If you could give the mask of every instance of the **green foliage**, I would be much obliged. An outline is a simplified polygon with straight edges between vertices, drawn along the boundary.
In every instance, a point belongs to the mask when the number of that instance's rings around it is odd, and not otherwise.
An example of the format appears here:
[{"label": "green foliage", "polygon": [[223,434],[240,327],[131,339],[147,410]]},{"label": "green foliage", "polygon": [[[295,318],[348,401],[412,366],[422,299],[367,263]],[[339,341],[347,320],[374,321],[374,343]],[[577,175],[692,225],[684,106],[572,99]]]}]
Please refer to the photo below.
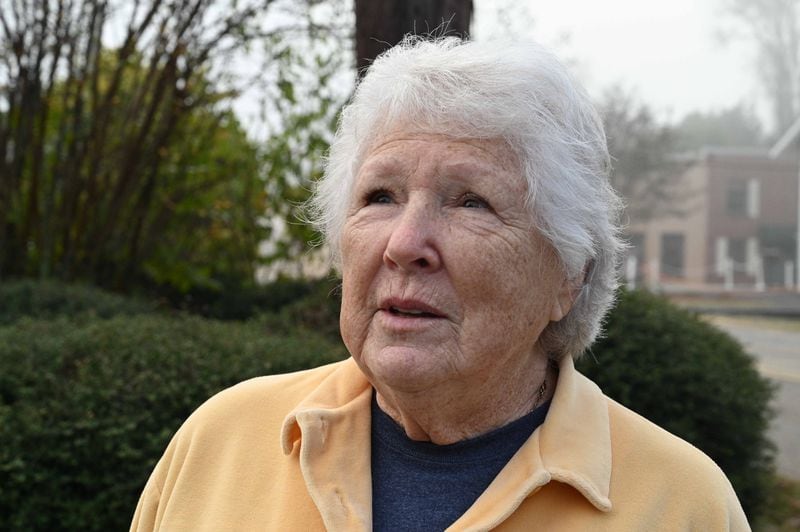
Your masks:
[{"label": "green foliage", "polygon": [[[336,111],[323,86],[339,65],[313,62],[323,52],[298,53],[287,43],[306,51],[309,36],[323,40],[333,34],[331,14],[319,11],[326,5],[347,5],[342,2],[297,2],[265,0],[199,0],[195,2],[155,2],[142,9],[137,2],[114,3],[80,0],[65,5],[57,0],[42,0],[27,14],[3,19],[0,49],[7,53],[0,88],[0,279],[26,277],[83,281],[124,291],[157,285],[184,292],[197,287],[222,290],[224,280],[252,281],[261,258],[258,245],[271,235],[275,218],[294,223],[293,210],[303,198],[306,181],[293,179],[291,169],[302,166],[302,178],[314,179],[326,142],[319,136],[330,131]],[[235,98],[257,88],[272,102],[276,116],[292,141],[265,151],[249,138],[231,109]],[[290,243],[309,240],[289,227]],[[266,169],[278,183],[266,191]],[[285,147],[292,152],[288,165],[279,160]],[[320,72],[320,86],[308,82],[308,75]],[[329,55],[343,54],[342,37]],[[113,46],[105,37],[114,33]]]},{"label": "green foliage", "polygon": [[54,281],[39,282],[28,280],[0,283],[0,326],[14,323],[24,317],[45,319],[60,316],[71,316],[86,315],[90,317],[108,318],[119,315],[133,315],[151,312],[155,309],[152,304],[114,294],[86,285],[68,285]]},{"label": "green foliage", "polygon": [[268,285],[242,284],[233,283],[225,285],[222,290],[196,286],[187,292],[168,291],[161,287],[159,291],[173,307],[206,317],[223,320],[245,320],[264,313],[276,314],[284,307],[298,301],[303,301],[306,296],[313,292],[319,283],[328,284],[324,281],[311,281],[281,277]]},{"label": "green foliage", "polygon": [[279,311],[261,315],[258,320],[267,329],[278,334],[288,334],[292,332],[305,330],[319,334],[334,342],[341,343],[339,321],[341,302],[341,283],[337,280],[330,278],[306,284],[308,291],[303,297],[297,298],[281,307]]},{"label": "green foliage", "polygon": [[220,290],[224,287],[220,279],[234,279],[241,283],[253,279],[259,262],[258,246],[271,232],[261,221],[267,206],[260,155],[231,111],[210,113],[197,111],[177,126],[177,137],[171,150],[165,153],[160,179],[163,186],[153,207],[143,214],[145,231],[139,247],[143,260],[139,274],[164,288],[171,287],[183,293],[197,287]]},{"label": "green foliage", "polygon": [[[247,323],[229,323],[182,315],[155,313],[150,306],[87,287],[22,282],[0,286],[0,530],[46,530],[57,529],[114,530],[126,528],[143,484],[174,431],[192,410],[217,391],[252,376],[292,371],[327,363],[347,356],[338,336],[339,297],[337,281],[331,279],[313,282],[281,280],[247,297],[248,292],[211,302],[207,309],[224,315],[263,313]],[[725,470],[753,523],[766,514],[765,505],[773,493],[771,445],[765,440],[772,387],[756,372],[752,360],[732,338],[651,293],[623,291],[608,320],[607,333],[578,366],[612,397],[705,451]]]},{"label": "green foliage", "polygon": [[597,383],[606,394],[704,451],[723,469],[731,481],[750,520],[762,511],[772,478],[772,447],[766,438],[770,414],[768,406],[773,390],[769,382],[758,374],[753,360],[734,339],[691,314],[650,293],[621,291],[618,304],[609,317],[606,336],[595,344],[579,365],[579,369]]},{"label": "green foliage", "polygon": [[770,492],[767,496],[766,509],[761,519],[752,524],[755,530],[768,530],[774,532],[796,532],[800,527],[800,481],[778,477],[775,482]]},{"label": "green foliage", "polygon": [[[335,130],[339,113],[354,83],[354,76],[340,39],[329,34],[317,34],[311,33],[304,45],[277,43],[272,47],[276,57],[275,74],[278,79],[276,92],[271,99],[272,113],[280,117],[280,122],[264,146],[263,157],[267,175],[266,183],[268,207],[274,229],[267,258],[273,261],[292,261],[301,269],[303,256],[308,253],[310,245],[319,241],[319,235],[307,221],[303,208],[310,195],[315,182],[324,174],[324,159]],[[339,2],[332,2],[329,8],[336,8]]]},{"label": "green foliage", "polygon": [[[224,107],[232,97],[208,79],[208,69],[192,68],[181,74],[166,66],[154,73],[141,54],[103,50],[92,72],[103,106],[86,110],[83,100],[91,97],[85,79],[53,79],[51,92],[37,95],[41,108],[36,118],[43,126],[34,132],[38,140],[25,146],[31,153],[38,145],[44,152],[25,155],[41,162],[37,165],[20,163],[10,171],[5,195],[0,189],[0,220],[7,229],[0,237],[0,275],[77,280],[127,290],[147,282],[173,286],[183,291],[194,285],[213,285],[216,277],[222,275],[253,279],[259,242],[270,234],[260,221],[267,207],[261,162],[255,144],[249,140],[232,111]],[[86,128],[72,135],[65,134],[71,121],[86,123]],[[4,198],[14,205],[1,209]],[[63,147],[48,150],[41,146]]]},{"label": "green foliage", "polygon": [[172,434],[192,410],[217,391],[252,376],[293,371],[344,358],[344,349],[305,331],[302,337],[269,335],[257,324],[211,322],[198,317],[151,314],[76,321],[63,318],[49,321],[22,319],[12,327],[0,327],[0,521],[1,530],[126,530],[145,481]]}]

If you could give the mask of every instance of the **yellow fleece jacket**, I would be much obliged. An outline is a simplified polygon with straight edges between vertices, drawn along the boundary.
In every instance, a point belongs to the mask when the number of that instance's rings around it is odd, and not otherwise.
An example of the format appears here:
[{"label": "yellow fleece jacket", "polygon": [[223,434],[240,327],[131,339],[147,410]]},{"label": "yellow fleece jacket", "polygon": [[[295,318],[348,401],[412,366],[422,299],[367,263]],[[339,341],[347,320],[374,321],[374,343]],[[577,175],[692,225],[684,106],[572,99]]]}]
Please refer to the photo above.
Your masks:
[{"label": "yellow fleece jacket", "polygon": [[[201,406],[178,431],[146,484],[133,519],[131,531],[256,531],[369,530],[371,526],[370,417],[371,386],[351,358],[342,362],[302,372],[252,379],[222,392]],[[575,370],[571,358],[561,363],[557,388],[546,420],[525,443],[473,505],[447,530],[640,531],[697,531],[750,530],[742,510],[729,482],[719,468],[702,452],[603,395],[597,386]]]}]

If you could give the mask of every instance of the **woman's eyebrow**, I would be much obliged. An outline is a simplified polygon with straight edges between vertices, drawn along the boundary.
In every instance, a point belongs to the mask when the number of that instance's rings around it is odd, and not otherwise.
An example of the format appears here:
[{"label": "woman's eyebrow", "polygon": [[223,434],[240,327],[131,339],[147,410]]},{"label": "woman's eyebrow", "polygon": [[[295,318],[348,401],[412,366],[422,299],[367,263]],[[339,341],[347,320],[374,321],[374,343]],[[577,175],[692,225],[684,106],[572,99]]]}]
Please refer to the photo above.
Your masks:
[{"label": "woman's eyebrow", "polygon": [[411,167],[411,162],[406,158],[388,154],[377,154],[364,162],[358,174],[367,171],[374,176],[381,177],[390,177],[405,178],[410,173]]},{"label": "woman's eyebrow", "polygon": [[440,166],[439,171],[449,174],[458,174],[467,177],[480,176],[492,173],[496,173],[499,167],[493,163],[479,159],[464,159],[460,160],[443,162]]}]

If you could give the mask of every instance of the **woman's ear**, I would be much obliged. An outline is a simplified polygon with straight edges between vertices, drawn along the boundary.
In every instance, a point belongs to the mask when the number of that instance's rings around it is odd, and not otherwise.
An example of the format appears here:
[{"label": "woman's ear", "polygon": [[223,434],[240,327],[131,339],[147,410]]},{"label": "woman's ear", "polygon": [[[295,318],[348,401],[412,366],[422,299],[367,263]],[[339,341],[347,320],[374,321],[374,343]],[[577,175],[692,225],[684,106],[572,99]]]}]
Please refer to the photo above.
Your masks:
[{"label": "woman's ear", "polygon": [[574,280],[570,281],[565,279],[562,284],[557,293],[552,306],[550,316],[550,321],[557,322],[564,318],[569,312],[581,289],[582,283],[578,283]]},{"label": "woman's ear", "polygon": [[562,283],[557,293],[551,310],[550,321],[559,321],[565,317],[571,309],[580,292],[586,284],[594,265],[594,260],[587,262],[580,277],[572,280],[565,278]]}]

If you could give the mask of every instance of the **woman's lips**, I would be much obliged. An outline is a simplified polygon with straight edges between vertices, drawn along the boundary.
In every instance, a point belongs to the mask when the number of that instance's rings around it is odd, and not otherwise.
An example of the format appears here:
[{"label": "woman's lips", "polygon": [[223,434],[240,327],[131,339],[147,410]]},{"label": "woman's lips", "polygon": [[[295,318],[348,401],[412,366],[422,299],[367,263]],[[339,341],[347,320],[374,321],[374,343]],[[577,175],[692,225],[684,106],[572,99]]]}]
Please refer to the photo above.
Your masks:
[{"label": "woman's lips", "polygon": [[378,313],[384,326],[390,330],[405,331],[412,331],[422,329],[447,317],[444,313],[434,306],[418,301],[394,299],[387,299],[381,303]]},{"label": "woman's lips", "polygon": [[443,318],[427,314],[421,314],[417,315],[398,313],[382,309],[377,312],[377,322],[380,328],[386,332],[392,334],[418,334],[438,328],[438,325],[443,322]]},{"label": "woman's lips", "polygon": [[396,315],[410,317],[439,317],[431,313],[416,309],[410,309],[391,307],[388,310],[391,314]]},{"label": "woman's lips", "polygon": [[380,306],[380,310],[384,311],[396,316],[412,318],[441,318],[446,317],[444,313],[434,306],[428,304],[420,301],[395,298],[389,298],[381,302]]}]

